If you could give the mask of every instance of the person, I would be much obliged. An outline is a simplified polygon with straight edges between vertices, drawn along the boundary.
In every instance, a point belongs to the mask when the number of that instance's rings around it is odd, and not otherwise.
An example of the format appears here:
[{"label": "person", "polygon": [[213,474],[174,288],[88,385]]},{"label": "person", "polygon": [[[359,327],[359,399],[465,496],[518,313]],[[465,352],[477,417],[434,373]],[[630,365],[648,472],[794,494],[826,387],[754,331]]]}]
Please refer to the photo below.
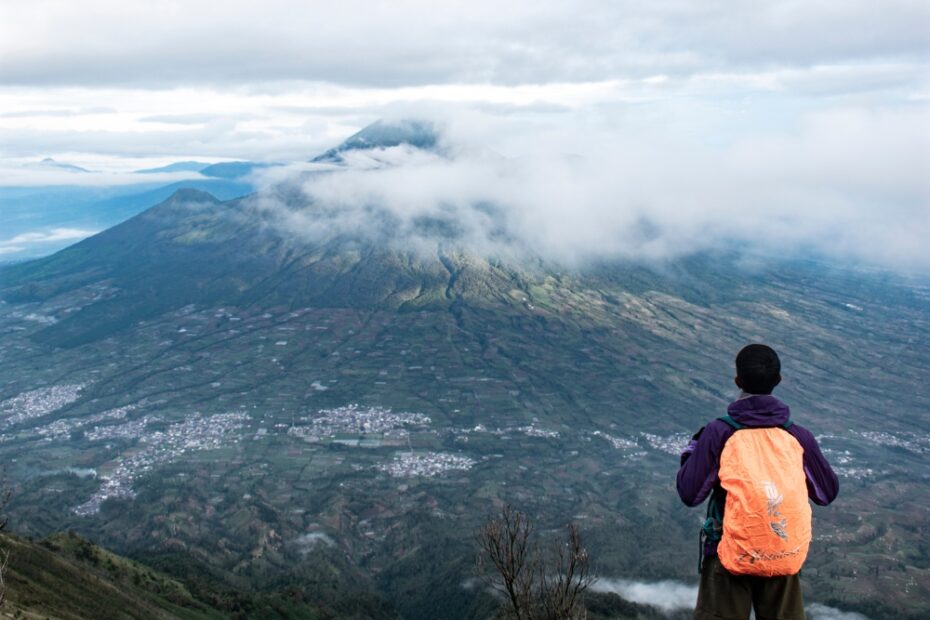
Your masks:
[{"label": "person", "polygon": [[[837,497],[839,483],[812,433],[791,421],[789,407],[771,394],[781,380],[781,363],[775,350],[763,344],[750,344],[737,353],[735,382],[742,395],[728,406],[728,415],[712,421],[699,430],[681,453],[681,463],[677,478],[677,489],[683,503],[694,508],[710,497],[707,519],[701,533],[702,551],[698,597],[694,616],[695,620],[747,620],[753,608],[758,620],[796,620],[805,618],[799,575],[810,540],[810,508],[808,498],[818,505],[827,505]],[[761,506],[755,515],[746,516],[752,505],[752,492],[761,495]],[[792,494],[799,497],[791,508]],[[765,473],[755,476],[754,468]]]}]

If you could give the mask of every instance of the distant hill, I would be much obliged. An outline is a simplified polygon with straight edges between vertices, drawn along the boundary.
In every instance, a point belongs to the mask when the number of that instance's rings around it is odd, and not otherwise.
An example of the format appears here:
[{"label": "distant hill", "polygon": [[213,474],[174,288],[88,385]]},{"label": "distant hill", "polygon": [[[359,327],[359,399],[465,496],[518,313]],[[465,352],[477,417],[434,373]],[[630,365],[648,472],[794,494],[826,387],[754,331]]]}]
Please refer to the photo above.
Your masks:
[{"label": "distant hill", "polygon": [[254,172],[276,166],[279,164],[259,163],[241,161],[239,162],[224,162],[213,164],[204,168],[199,171],[202,176],[226,179],[243,179]]},{"label": "distant hill", "polygon": [[57,161],[52,158],[46,158],[40,161],[40,165],[42,166],[54,168],[71,172],[80,172],[85,173],[90,171],[82,167],[70,163]]},{"label": "distant hill", "polygon": [[[96,230],[101,230],[116,224],[164,200],[180,188],[192,188],[210,192],[224,200],[250,194],[255,188],[250,182],[234,176],[227,178],[217,175],[169,183],[143,183],[119,186],[0,187],[0,217],[3,221],[0,243],[20,235],[43,232],[63,227]],[[0,252],[0,261],[21,260],[50,254],[63,248],[72,242],[50,243],[25,241],[16,244],[14,251]]]},{"label": "distant hill", "polygon": [[154,168],[142,169],[136,171],[137,173],[146,174],[176,172],[197,172],[212,165],[204,162],[190,161],[174,162],[164,166]]}]

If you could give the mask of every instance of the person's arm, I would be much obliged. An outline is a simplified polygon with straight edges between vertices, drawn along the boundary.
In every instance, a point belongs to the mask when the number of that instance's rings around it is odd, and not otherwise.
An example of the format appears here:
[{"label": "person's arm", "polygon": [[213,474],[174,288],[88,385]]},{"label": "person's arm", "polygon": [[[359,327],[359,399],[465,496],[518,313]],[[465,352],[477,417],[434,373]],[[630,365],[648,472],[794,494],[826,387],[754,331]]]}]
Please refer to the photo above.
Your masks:
[{"label": "person's arm", "polygon": [[817,504],[824,506],[832,502],[838,495],[839,485],[838,477],[829,465],[812,433],[798,424],[790,426],[789,431],[799,442],[804,450],[803,463],[809,498]]},{"label": "person's arm", "polygon": [[728,435],[729,427],[722,423],[712,422],[700,430],[692,439],[681,455],[681,465],[677,477],[677,489],[682,502],[689,506],[696,506],[703,502],[710,493],[718,479],[719,457],[723,443]]}]

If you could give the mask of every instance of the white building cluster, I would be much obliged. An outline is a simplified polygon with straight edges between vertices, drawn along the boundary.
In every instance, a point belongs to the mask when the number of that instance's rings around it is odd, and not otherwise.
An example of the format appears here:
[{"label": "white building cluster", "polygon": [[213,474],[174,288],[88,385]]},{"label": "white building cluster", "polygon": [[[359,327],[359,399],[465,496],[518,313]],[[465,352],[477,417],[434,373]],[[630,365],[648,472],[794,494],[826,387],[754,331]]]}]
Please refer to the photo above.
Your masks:
[{"label": "white building cluster", "polygon": [[521,432],[526,435],[532,437],[552,439],[561,436],[558,431],[538,427],[533,424],[519,427],[514,430]]},{"label": "white building cluster", "polygon": [[146,447],[130,456],[117,458],[113,471],[105,475],[100,475],[101,485],[88,501],[72,509],[78,516],[89,516],[99,512],[102,502],[112,498],[132,498],[135,494],[132,485],[134,481],[154,468],[177,460],[186,453],[203,450],[217,449],[238,440],[237,433],[249,419],[249,415],[242,413],[230,413],[203,417],[196,415],[171,426],[165,431],[159,431],[140,437]]},{"label": "white building cluster", "polygon": [[86,431],[85,436],[86,440],[95,441],[117,439],[124,439],[128,440],[145,437],[145,428],[150,424],[161,420],[160,417],[147,415],[140,418],[129,421],[122,424],[102,426],[95,426],[91,429]]},{"label": "white building cluster", "polygon": [[74,430],[83,429],[104,421],[124,419],[129,411],[136,409],[136,405],[127,405],[82,418],[63,418],[46,425],[35,428],[34,432],[47,441],[61,441],[69,439],[71,434]]},{"label": "white building cluster", "polygon": [[633,440],[615,436],[598,430],[593,432],[592,435],[596,437],[600,437],[606,440],[616,449],[625,450],[639,448],[639,444]]},{"label": "white building cluster", "polygon": [[469,470],[478,462],[473,459],[465,456],[446,453],[432,452],[421,453],[403,452],[396,455],[393,461],[377,465],[376,469],[394,477],[434,477],[448,471],[462,471]]},{"label": "white building cluster", "polygon": [[910,436],[896,435],[886,431],[853,431],[853,433],[863,438],[871,443],[883,446],[896,447],[918,454],[926,453],[930,452],[930,435],[910,434]]},{"label": "white building cluster", "polygon": [[520,433],[532,437],[550,439],[560,438],[560,432],[555,430],[545,428],[538,426],[534,422],[530,424],[516,427],[513,426],[489,428],[480,423],[470,428],[455,428],[451,429],[452,433],[458,435],[466,435],[474,433],[483,434],[488,434],[500,437],[515,433]]},{"label": "white building cluster", "polygon": [[684,433],[677,433],[663,436],[647,433],[640,433],[640,435],[650,447],[658,451],[677,456],[687,445],[691,437]]},{"label": "white building cluster", "polygon": [[77,400],[86,384],[67,384],[45,387],[29,391],[0,402],[0,426],[9,427],[27,420],[44,416]]},{"label": "white building cluster", "polygon": [[391,409],[379,407],[361,407],[357,403],[341,407],[321,410],[313,417],[307,416],[300,419],[308,424],[304,426],[293,426],[287,430],[289,434],[313,441],[334,437],[339,434],[381,434],[397,436],[407,436],[409,427],[425,427],[431,423],[431,418],[425,414],[405,412],[395,413]]}]

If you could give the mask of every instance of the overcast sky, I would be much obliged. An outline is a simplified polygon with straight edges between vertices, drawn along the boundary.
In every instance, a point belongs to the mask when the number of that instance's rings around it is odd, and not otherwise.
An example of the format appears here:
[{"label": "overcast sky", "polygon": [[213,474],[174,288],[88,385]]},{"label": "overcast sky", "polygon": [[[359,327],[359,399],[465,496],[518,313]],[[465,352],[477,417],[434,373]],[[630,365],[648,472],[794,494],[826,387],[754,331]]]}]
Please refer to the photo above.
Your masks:
[{"label": "overcast sky", "polygon": [[875,109],[925,108],[930,94],[930,2],[902,0],[840,0],[741,2],[540,0],[532,2],[445,1],[252,1],[4,0],[0,5],[0,157],[68,156],[82,164],[113,165],[112,157],[300,159],[309,156],[394,107],[412,104],[462,104],[500,115],[577,116],[579,111],[605,122],[635,121],[675,126],[713,140],[727,140],[735,133],[791,130],[808,111],[832,107]]},{"label": "overcast sky", "polygon": [[[627,188],[635,196],[669,187],[701,187],[706,202],[750,194],[752,186],[784,188],[796,184],[819,189],[790,208],[808,210],[819,201],[832,205],[830,213],[893,213],[926,226],[930,152],[930,1],[848,0],[738,2],[677,0],[641,2],[572,0],[404,2],[211,1],[3,0],[0,4],[0,184],[13,185],[30,163],[46,157],[112,173],[184,159],[304,161],[379,117],[422,116],[444,120],[452,134],[473,149],[482,144],[507,157],[524,158],[530,149],[582,155],[596,151],[600,169],[635,161],[651,185]],[[686,200],[679,190],[663,202]],[[693,170],[708,170],[699,181]]]}]

